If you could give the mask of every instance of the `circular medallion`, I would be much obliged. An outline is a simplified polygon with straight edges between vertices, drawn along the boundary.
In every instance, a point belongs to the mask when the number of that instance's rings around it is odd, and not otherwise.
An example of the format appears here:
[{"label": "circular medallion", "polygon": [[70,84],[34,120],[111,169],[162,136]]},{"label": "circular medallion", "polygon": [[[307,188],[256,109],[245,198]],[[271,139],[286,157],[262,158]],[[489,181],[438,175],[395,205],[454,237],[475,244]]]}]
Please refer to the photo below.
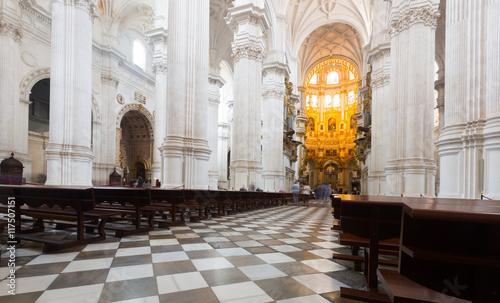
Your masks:
[{"label": "circular medallion", "polygon": [[26,51],[21,54],[21,58],[26,65],[33,67],[37,65],[37,61],[33,54],[27,51]]},{"label": "circular medallion", "polygon": [[121,104],[125,103],[124,102],[124,98],[123,95],[119,94],[118,94],[116,98],[118,103]]}]

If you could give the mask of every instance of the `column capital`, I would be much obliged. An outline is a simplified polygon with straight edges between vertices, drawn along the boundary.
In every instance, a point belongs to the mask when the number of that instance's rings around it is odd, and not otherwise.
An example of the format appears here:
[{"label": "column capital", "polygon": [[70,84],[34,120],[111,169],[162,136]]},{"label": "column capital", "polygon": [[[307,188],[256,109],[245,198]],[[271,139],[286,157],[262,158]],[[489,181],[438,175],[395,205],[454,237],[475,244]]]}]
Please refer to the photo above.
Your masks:
[{"label": "column capital", "polygon": [[92,19],[98,16],[97,3],[98,5],[97,0],[53,0],[53,2],[58,2],[63,4],[67,6],[72,6],[76,8],[80,8],[84,9],[88,11]]},{"label": "column capital", "polygon": [[439,15],[440,17],[439,5],[427,0],[428,1],[422,0],[423,1],[403,2],[398,7],[393,7],[391,19],[391,28],[389,32],[390,36],[395,36],[404,31],[405,31],[415,24],[422,24],[427,27],[431,27],[432,29],[436,29]]},{"label": "column capital", "polygon": [[232,57],[235,63],[239,62],[240,58],[246,58],[257,61],[262,61],[265,56],[265,49],[263,39],[252,36],[250,36],[243,41],[233,42],[232,45]]},{"label": "column capital", "polygon": [[167,69],[168,63],[166,59],[161,58],[159,59],[155,59],[153,62],[153,72],[159,74],[167,74]]},{"label": "column capital", "polygon": [[3,35],[8,35],[12,37],[16,42],[20,43],[22,38],[22,32],[20,27],[13,24],[4,20],[0,20],[0,34]]}]

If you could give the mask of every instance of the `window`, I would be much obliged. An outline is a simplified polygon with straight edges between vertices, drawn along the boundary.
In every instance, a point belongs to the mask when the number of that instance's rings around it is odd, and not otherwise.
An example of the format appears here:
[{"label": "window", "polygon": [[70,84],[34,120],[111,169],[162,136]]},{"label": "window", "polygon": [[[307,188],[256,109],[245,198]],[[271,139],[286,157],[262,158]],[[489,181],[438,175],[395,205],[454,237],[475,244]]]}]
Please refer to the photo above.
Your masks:
[{"label": "window", "polygon": [[332,96],[330,95],[326,95],[325,98],[325,107],[332,107]]},{"label": "window", "polygon": [[333,107],[340,107],[340,96],[341,95],[337,94],[335,96],[334,94],[333,103]]},{"label": "window", "polygon": [[317,74],[314,74],[311,78],[309,82],[311,84],[317,84]]},{"label": "window", "polygon": [[339,84],[340,82],[340,80],[339,73],[335,72],[330,72],[327,76],[327,83],[328,85],[335,84]]},{"label": "window", "polygon": [[307,95],[306,100],[306,106],[309,107],[311,106],[311,99],[310,95]]},{"label": "window", "polygon": [[142,69],[145,70],[146,62],[146,52],[145,48],[141,42],[137,40],[135,40],[133,46],[133,63]]},{"label": "window", "polygon": [[354,74],[350,71],[349,74],[349,80],[354,80],[355,78]]},{"label": "window", "polygon": [[314,107],[318,107],[318,96],[316,95],[312,95],[311,102],[311,106]]},{"label": "window", "polygon": [[356,97],[354,91],[350,91],[348,94],[348,104],[350,105],[355,103],[356,99]]}]

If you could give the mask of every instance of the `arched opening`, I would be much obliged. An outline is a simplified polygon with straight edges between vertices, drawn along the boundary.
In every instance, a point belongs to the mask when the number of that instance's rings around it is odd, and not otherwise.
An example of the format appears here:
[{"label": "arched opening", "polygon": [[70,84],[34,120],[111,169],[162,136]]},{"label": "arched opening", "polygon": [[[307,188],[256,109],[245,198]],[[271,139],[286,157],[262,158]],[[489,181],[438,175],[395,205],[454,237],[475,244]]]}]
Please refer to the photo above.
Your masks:
[{"label": "arched opening", "polygon": [[150,185],[151,173],[151,167],[153,152],[153,129],[151,123],[143,113],[133,110],[126,113],[123,117],[120,124],[120,132],[119,149],[120,165],[123,169],[123,174],[126,184],[135,184],[144,181],[146,185]]},{"label": "arched opening", "polygon": [[28,131],[28,153],[32,160],[31,174],[31,178],[27,178],[33,183],[43,184],[46,182],[47,174],[47,168],[44,150],[49,140],[50,103],[50,79],[48,78],[37,81],[29,93],[29,98],[30,103],[29,108]]}]

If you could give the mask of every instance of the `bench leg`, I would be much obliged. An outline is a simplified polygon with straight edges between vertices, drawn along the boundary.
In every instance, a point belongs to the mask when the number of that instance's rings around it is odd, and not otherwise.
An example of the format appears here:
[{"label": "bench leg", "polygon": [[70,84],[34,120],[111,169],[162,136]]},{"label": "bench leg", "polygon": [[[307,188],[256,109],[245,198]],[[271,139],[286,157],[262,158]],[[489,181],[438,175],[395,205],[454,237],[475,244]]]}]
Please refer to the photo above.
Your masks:
[{"label": "bench leg", "polygon": [[[355,256],[359,256],[358,255],[360,247],[358,246],[351,246],[351,255]],[[362,271],[362,265],[361,267],[362,262],[360,261],[354,261],[354,270],[357,271]]]}]

